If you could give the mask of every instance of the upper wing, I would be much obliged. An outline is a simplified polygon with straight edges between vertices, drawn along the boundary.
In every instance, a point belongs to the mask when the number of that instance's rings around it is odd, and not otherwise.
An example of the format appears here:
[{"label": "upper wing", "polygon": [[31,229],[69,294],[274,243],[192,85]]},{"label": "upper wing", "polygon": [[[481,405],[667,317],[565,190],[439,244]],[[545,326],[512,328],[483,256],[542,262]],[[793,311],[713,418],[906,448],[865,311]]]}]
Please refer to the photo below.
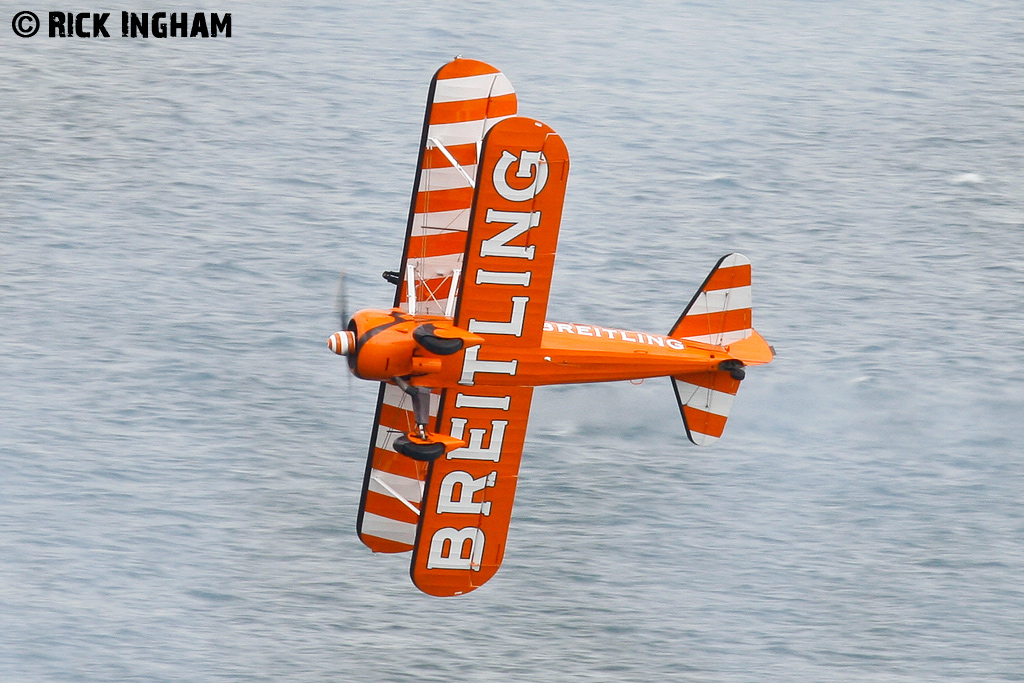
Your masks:
[{"label": "upper wing", "polygon": [[466,250],[456,324],[479,335],[485,343],[465,349],[460,388],[445,390],[436,429],[468,442],[467,447],[456,449],[431,464],[422,506],[411,571],[414,583],[426,593],[441,596],[457,595],[473,590],[494,575],[503,560],[533,388],[513,386],[487,386],[486,374],[515,375],[518,350],[539,345],[545,317],[568,170],[568,153],[562,140],[548,127],[531,119],[512,118],[495,125],[484,142],[470,232]]},{"label": "upper wing", "polygon": [[[479,149],[485,134],[495,123],[516,113],[516,96],[507,78],[492,66],[475,60],[457,59],[441,67],[431,80],[401,270],[402,281],[397,291],[394,305],[410,311],[409,278],[411,265],[415,311],[424,314],[452,314],[456,300],[451,285],[459,279],[466,244]],[[396,386],[382,384],[370,443],[357,526],[361,540],[376,552],[398,552],[412,550],[427,466],[395,453],[392,446],[394,438],[413,429],[411,400]],[[431,406],[432,415],[436,415],[441,391],[435,391]]]},{"label": "upper wing", "polygon": [[462,291],[455,319],[456,325],[489,339],[484,350],[499,349],[503,351],[540,345],[547,306],[569,166],[568,152],[562,139],[546,124],[524,117],[513,117],[494,126],[485,140],[461,287]]},{"label": "upper wing", "polygon": [[401,282],[396,293],[394,305],[419,314],[452,315],[457,294],[451,289],[459,280],[474,193],[473,187],[481,141],[494,124],[517,113],[517,101],[513,88],[507,78],[493,66],[475,60],[457,59],[442,67],[434,76],[429,93],[401,271]]},{"label": "upper wing", "polygon": [[532,387],[477,388],[464,391],[448,389],[443,402],[441,422],[452,435],[466,440],[468,444],[431,463],[421,510],[419,530],[411,566],[412,579],[420,590],[435,596],[451,596],[466,593],[481,585],[494,575],[502,562],[511,515],[532,395]]}]

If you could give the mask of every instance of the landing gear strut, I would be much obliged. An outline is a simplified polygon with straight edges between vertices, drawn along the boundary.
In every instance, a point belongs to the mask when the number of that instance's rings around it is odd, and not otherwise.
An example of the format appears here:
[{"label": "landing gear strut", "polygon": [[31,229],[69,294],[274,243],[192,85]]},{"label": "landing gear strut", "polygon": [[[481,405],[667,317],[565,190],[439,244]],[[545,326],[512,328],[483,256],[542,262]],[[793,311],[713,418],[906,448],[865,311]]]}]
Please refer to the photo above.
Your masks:
[{"label": "landing gear strut", "polygon": [[414,419],[416,424],[415,432],[398,437],[392,444],[397,452],[418,461],[430,462],[442,456],[447,451],[446,443],[432,440],[426,429],[429,422],[429,409],[431,392],[430,388],[413,386],[401,377],[394,377],[393,381],[407,394],[412,397]]},{"label": "landing gear strut", "polygon": [[410,385],[406,380],[401,377],[392,377],[395,384],[412,398],[414,418],[416,425],[417,436],[422,439],[427,440],[426,427],[429,421],[429,403],[431,391],[428,387],[419,387]]}]

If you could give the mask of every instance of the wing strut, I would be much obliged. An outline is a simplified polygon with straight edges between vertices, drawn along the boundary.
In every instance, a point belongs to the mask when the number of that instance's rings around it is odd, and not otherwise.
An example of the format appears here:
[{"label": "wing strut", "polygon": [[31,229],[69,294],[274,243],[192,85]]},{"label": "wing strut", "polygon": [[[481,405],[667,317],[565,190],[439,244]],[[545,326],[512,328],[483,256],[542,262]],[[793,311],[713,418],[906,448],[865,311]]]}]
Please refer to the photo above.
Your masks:
[{"label": "wing strut", "polygon": [[415,263],[411,261],[407,265],[407,274],[406,279],[407,285],[408,311],[411,315],[416,315],[416,290],[415,267]]},{"label": "wing strut", "polygon": [[417,508],[407,499],[398,492],[377,475],[373,474],[370,478],[378,484],[418,516],[420,515],[420,510]]},{"label": "wing strut", "polygon": [[446,303],[446,306],[444,315],[450,318],[454,318],[454,314],[458,293],[458,287],[461,275],[461,268],[454,268],[452,275],[452,280],[450,293]]},{"label": "wing strut", "polygon": [[430,137],[427,142],[439,149],[444,156],[451,164],[463,177],[467,182],[470,187],[475,189],[475,182],[451,153],[437,138]]}]

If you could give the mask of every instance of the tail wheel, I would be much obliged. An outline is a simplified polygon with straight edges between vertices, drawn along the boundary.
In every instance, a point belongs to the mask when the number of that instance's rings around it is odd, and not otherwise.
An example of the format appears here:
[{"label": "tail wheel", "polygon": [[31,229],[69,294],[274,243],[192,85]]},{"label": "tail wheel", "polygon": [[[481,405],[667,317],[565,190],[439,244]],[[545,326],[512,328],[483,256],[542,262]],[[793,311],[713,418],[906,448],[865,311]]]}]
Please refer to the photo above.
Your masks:
[{"label": "tail wheel", "polygon": [[736,360],[728,360],[719,364],[719,370],[729,372],[732,378],[738,381],[745,379],[745,371],[743,368],[743,362]]}]

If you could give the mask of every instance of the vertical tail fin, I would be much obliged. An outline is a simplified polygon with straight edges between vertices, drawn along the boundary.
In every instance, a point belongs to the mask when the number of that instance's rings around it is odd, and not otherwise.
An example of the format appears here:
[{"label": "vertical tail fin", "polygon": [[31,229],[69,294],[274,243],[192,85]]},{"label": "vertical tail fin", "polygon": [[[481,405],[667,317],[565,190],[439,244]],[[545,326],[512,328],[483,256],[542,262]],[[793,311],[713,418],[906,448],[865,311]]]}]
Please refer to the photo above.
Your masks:
[{"label": "vertical tail fin", "polygon": [[[724,363],[716,370],[673,376],[672,381],[689,439],[697,445],[708,445],[718,439],[722,434],[742,378],[744,365],[771,361],[772,354],[766,342],[752,328],[751,268],[749,260],[743,255],[734,253],[723,257],[714,267],[670,332],[670,336],[674,338],[727,347]],[[728,350],[729,345],[735,345],[736,355]]]}]

